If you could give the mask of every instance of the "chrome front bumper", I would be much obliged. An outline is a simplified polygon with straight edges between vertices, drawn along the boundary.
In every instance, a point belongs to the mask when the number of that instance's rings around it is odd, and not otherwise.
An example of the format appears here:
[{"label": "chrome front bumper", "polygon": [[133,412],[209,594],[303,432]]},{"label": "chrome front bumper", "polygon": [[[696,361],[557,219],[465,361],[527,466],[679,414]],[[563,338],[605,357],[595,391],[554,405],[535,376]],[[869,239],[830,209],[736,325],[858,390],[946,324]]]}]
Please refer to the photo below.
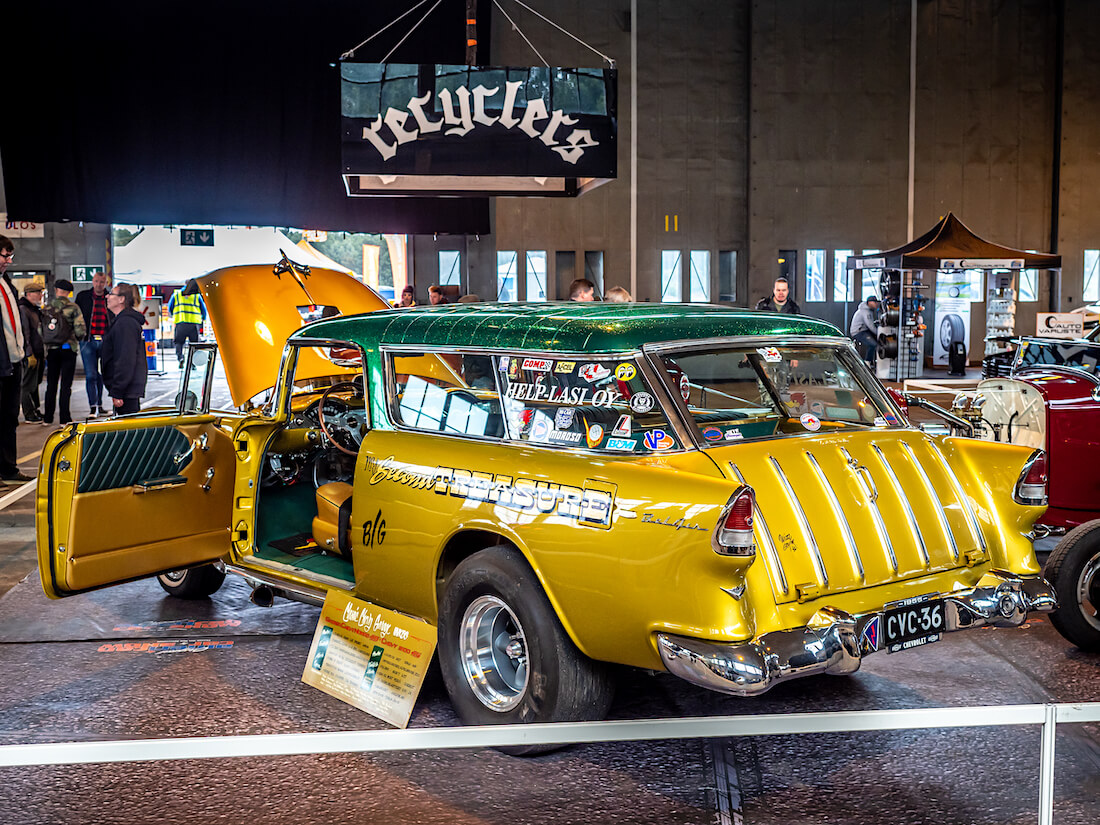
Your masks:
[{"label": "chrome front bumper", "polygon": [[[859,669],[863,656],[882,649],[881,627],[886,607],[856,616],[829,606],[819,609],[805,627],[765,634],[751,642],[736,644],[718,643],[661,633],[657,634],[658,649],[665,666],[672,673],[692,683],[716,691],[744,696],[759,695],[782,681],[820,673],[847,674]],[[1051,612],[1057,605],[1053,589],[1040,577],[1021,577],[995,570],[984,575],[973,589],[944,594],[946,633],[988,625],[1006,627],[1022,625],[1030,611]]]}]

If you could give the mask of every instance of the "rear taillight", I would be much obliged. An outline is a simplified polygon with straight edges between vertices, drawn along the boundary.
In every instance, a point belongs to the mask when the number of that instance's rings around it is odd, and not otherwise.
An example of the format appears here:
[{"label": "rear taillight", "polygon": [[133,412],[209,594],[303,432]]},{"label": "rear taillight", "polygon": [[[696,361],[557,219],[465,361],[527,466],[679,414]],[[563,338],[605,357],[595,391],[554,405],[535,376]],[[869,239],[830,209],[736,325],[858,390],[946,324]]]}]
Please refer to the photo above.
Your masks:
[{"label": "rear taillight", "polygon": [[755,495],[751,487],[741,486],[732,495],[724,508],[714,536],[714,551],[722,555],[733,556],[754,556],[756,551],[753,534],[753,524],[755,505]]},{"label": "rear taillight", "polygon": [[1048,504],[1047,491],[1047,464],[1045,451],[1036,450],[1025,465],[1022,471],[1014,492],[1014,499],[1019,503],[1029,505],[1044,505]]}]

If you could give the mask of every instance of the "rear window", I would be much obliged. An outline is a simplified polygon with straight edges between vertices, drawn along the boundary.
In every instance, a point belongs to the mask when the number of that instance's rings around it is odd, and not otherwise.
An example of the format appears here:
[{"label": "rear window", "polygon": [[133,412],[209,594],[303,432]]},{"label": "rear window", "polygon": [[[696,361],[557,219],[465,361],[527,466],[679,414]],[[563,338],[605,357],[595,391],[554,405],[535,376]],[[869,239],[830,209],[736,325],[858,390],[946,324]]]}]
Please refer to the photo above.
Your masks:
[{"label": "rear window", "polygon": [[496,356],[506,423],[510,439],[546,446],[592,450],[621,454],[674,450],[682,447],[634,358],[559,358],[531,355]]},{"label": "rear window", "polygon": [[662,353],[661,359],[672,386],[678,390],[705,442],[716,444],[787,435],[904,425],[896,418],[883,390],[857,358],[845,349],[819,346],[781,347],[771,346],[739,347]]}]

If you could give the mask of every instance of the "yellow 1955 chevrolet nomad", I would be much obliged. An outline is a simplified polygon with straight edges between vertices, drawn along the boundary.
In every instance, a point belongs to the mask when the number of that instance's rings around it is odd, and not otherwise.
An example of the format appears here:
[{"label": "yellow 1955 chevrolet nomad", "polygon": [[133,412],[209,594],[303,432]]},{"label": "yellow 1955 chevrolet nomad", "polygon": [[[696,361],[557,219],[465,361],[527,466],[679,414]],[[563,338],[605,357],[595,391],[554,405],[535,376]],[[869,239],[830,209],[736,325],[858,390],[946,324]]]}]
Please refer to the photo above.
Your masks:
[{"label": "yellow 1955 chevrolet nomad", "polygon": [[949,633],[987,625],[1017,625],[1055,602],[1032,553],[1031,526],[1044,510],[1046,478],[1041,450],[927,434],[911,426],[835,327],[811,319],[706,306],[623,304],[471,304],[394,311],[356,281],[333,272],[243,267],[202,278],[237,410],[209,410],[211,345],[192,349],[176,409],[68,426],[51,437],[44,452],[37,493],[38,553],[45,591],[53,598],[155,574],[168,592],[181,597],[209,596],[228,572],[245,577],[261,604],[277,595],[319,603],[335,589],[438,625],[440,666],[453,703],[470,723],[592,719],[604,715],[612,694],[607,662],[671,672],[697,685],[736,695],[757,695],[783,680],[814,673],[852,673],[866,654],[919,648]]}]

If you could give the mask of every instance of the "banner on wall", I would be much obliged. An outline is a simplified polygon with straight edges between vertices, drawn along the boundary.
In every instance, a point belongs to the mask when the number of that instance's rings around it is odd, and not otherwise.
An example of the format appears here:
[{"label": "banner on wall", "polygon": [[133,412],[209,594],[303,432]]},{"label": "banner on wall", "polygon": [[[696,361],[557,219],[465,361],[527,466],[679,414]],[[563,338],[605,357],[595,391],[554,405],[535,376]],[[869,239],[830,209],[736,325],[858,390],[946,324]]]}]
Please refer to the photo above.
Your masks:
[{"label": "banner on wall", "polygon": [[412,195],[447,194],[576,196],[617,176],[617,73],[616,69],[549,67],[479,67],[439,64],[385,64],[345,61],[340,64],[343,176],[348,195]]},{"label": "banner on wall", "polygon": [[962,341],[968,353],[970,346],[970,323],[972,292],[971,278],[967,272],[940,272],[937,277],[935,295],[935,324],[933,328],[933,364],[939,366],[947,366],[950,347],[955,341]]},{"label": "banner on wall", "polygon": [[394,294],[399,297],[402,290],[410,281],[407,265],[407,235],[386,234],[382,236],[387,244],[390,260]]}]

